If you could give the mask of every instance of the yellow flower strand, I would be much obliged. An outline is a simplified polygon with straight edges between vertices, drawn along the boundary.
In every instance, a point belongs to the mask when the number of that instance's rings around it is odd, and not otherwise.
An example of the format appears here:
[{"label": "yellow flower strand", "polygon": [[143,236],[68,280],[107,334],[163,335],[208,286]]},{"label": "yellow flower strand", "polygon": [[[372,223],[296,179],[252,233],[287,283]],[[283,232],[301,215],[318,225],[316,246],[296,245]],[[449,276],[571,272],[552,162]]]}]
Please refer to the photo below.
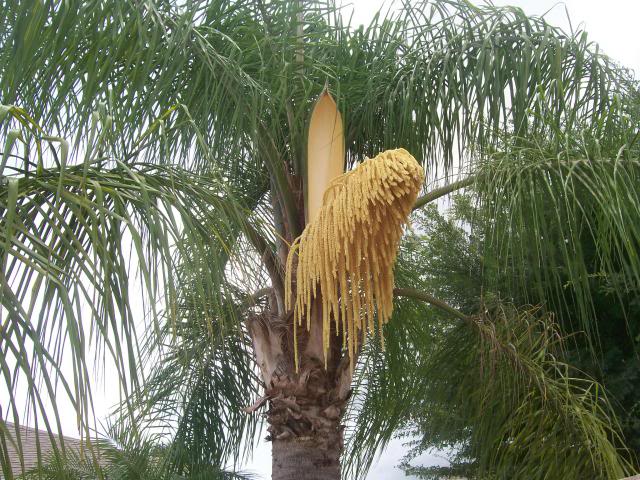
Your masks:
[{"label": "yellow flower strand", "polygon": [[[386,151],[371,159],[367,159],[354,170],[344,174],[332,181],[325,193],[322,206],[314,220],[310,222],[290,250],[286,268],[286,287],[285,300],[287,309],[294,308],[294,343],[297,343],[297,330],[306,315],[307,331],[310,327],[311,302],[320,294],[322,308],[323,347],[326,366],[329,348],[331,321],[335,324],[336,332],[343,335],[343,346],[348,352],[352,366],[359,347],[358,336],[373,333],[376,313],[382,342],[382,328],[389,320],[393,307],[393,269],[403,226],[413,206],[424,180],[424,171],[413,157],[404,149]],[[295,275],[296,290],[294,295],[292,285],[295,254],[298,258]],[[295,362],[298,369],[297,344],[294,347]]]}]

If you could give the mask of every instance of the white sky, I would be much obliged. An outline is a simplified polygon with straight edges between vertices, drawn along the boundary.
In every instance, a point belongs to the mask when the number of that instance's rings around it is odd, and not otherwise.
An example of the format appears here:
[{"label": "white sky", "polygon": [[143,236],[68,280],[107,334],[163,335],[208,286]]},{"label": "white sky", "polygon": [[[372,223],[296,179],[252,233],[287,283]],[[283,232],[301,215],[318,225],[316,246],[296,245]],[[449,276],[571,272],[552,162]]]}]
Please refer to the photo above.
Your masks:
[{"label": "white sky", "polygon": [[[580,25],[586,29],[591,40],[599,43],[604,52],[618,62],[635,70],[637,77],[640,70],[640,44],[637,40],[638,19],[640,18],[640,0],[570,0],[561,3],[554,0],[494,0],[495,5],[513,5],[523,8],[526,13],[536,15],[546,14],[548,22],[569,29],[565,7],[568,11],[574,28]],[[396,467],[405,451],[401,441],[393,441],[381,456],[379,461],[369,473],[367,480],[380,479],[391,480],[408,478]],[[354,13],[353,24],[368,24],[374,13],[381,7],[390,5],[391,1],[373,0],[354,0],[350,2],[344,1],[344,5],[350,3]],[[253,472],[264,479],[269,479],[271,472],[270,444],[263,442],[255,452],[253,460],[241,468]],[[97,393],[103,390],[102,397],[96,399],[96,412],[99,416],[107,414],[110,405],[118,400],[118,394],[114,391],[112,379],[104,378],[102,382],[96,386]],[[434,465],[445,463],[441,455],[436,452],[431,455],[425,455],[418,463]],[[63,423],[73,426],[75,416],[71,410],[63,408],[62,417],[72,421]],[[65,433],[73,435],[73,429],[65,429]]]}]

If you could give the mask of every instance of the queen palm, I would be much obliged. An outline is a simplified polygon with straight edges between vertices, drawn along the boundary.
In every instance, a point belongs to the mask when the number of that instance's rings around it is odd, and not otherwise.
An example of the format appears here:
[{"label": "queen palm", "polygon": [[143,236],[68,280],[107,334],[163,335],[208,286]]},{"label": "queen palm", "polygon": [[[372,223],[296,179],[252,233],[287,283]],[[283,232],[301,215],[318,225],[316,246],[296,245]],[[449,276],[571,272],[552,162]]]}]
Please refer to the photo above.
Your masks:
[{"label": "queen palm", "polygon": [[[468,426],[492,446],[479,453],[479,471],[499,477],[525,471],[533,478],[620,478],[632,468],[604,396],[593,381],[577,378],[555,348],[557,333],[545,308],[525,309],[492,298],[477,306],[447,305],[419,287],[428,273],[410,262],[414,234],[404,241],[395,289],[396,310],[389,324],[360,339],[360,347],[345,348],[339,336],[324,336],[320,312],[304,313],[295,336],[285,273],[290,247],[308,224],[311,161],[308,126],[316,99],[333,95],[343,120],[344,172],[384,150],[403,147],[419,161],[427,176],[417,210],[464,187],[493,212],[482,257],[512,271],[533,256],[539,268],[520,277],[536,283],[539,301],[551,295],[578,309],[585,331],[598,343],[590,321],[589,275],[609,275],[627,287],[640,284],[637,137],[637,89],[628,72],[612,63],[582,32],[567,34],[514,8],[476,7],[461,1],[414,2],[366,27],[346,27],[338,9],[323,2],[204,0],[186,2],[158,0],[95,2],[4,2],[0,32],[0,110],[5,146],[2,164],[2,376],[11,400],[1,413],[2,445],[14,440],[4,419],[19,420],[18,390],[27,389],[29,409],[52,436],[60,427],[56,399],[69,398],[78,412],[78,427],[89,436],[92,416],[91,362],[117,372],[123,400],[118,414],[135,434],[170,439],[168,469],[192,475],[248,452],[264,411],[273,452],[273,478],[340,478],[345,424],[348,455],[343,455],[343,473],[363,474],[378,450],[391,438],[404,398],[393,401],[393,387],[410,396],[413,383],[429,381],[421,359],[437,360],[441,383],[453,352],[465,351],[469,374],[459,379],[458,393],[481,407]],[[599,272],[588,271],[578,241],[586,234],[599,251]],[[456,346],[437,345],[438,331],[460,330]],[[490,412],[503,414],[497,429]],[[437,355],[427,349],[429,341],[440,348]],[[12,474],[3,454],[5,476]]]}]

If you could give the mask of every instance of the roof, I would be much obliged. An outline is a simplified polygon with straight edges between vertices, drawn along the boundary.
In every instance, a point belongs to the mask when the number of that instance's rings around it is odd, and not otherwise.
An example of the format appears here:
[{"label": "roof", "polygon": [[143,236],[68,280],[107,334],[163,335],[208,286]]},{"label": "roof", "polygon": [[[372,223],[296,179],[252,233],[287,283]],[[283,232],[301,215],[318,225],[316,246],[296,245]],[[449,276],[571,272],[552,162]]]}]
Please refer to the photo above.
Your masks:
[{"label": "roof", "polygon": [[[46,462],[47,457],[53,452],[53,448],[50,437],[47,431],[40,430],[20,425],[19,430],[20,440],[22,444],[22,458],[24,462],[24,472],[28,471],[38,466],[38,443],[40,447],[40,455],[41,462]],[[7,421],[5,425],[11,436],[12,437],[5,437],[7,453],[14,475],[24,474],[20,459],[20,455],[11,441],[12,438],[17,444],[16,425]],[[63,436],[64,448],[79,451],[82,445],[81,439]],[[60,446],[60,437],[54,434],[56,446]],[[0,444],[0,455],[4,455],[3,447],[3,443]],[[4,478],[2,470],[0,467],[0,479]],[[2,441],[2,436],[0,436],[0,443]]]}]

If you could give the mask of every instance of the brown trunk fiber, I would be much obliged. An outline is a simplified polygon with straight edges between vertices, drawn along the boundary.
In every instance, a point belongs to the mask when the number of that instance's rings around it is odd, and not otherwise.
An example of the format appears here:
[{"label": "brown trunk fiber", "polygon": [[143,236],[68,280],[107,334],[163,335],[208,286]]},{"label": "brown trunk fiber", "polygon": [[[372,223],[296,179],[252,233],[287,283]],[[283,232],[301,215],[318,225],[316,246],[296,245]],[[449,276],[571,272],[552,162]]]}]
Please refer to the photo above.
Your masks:
[{"label": "brown trunk fiber", "polygon": [[273,440],[272,445],[272,480],[340,480],[340,450],[337,445],[329,445],[327,449],[319,448],[313,441],[294,439],[292,440]]},{"label": "brown trunk fiber", "polygon": [[334,334],[330,336],[330,352],[325,365],[322,344],[321,309],[316,305],[312,310],[310,332],[303,325],[298,329],[299,365],[297,372],[294,364],[292,327],[293,321],[291,313],[281,317],[265,312],[252,316],[248,321],[248,329],[252,339],[257,362],[261,370],[265,388],[263,397],[245,410],[251,414],[267,403],[268,440],[272,441],[272,480],[296,479],[323,480],[339,480],[341,474],[339,461],[343,446],[343,428],[341,421],[349,397],[352,377],[348,357],[343,355],[341,338]]},{"label": "brown trunk fiber", "polygon": [[343,444],[342,426],[340,422],[346,403],[346,398],[339,397],[334,375],[330,375],[320,364],[312,368],[304,369],[298,374],[278,376],[267,391],[270,398],[267,415],[269,438],[272,442],[272,480],[293,479],[340,479],[340,467],[339,460]]}]

